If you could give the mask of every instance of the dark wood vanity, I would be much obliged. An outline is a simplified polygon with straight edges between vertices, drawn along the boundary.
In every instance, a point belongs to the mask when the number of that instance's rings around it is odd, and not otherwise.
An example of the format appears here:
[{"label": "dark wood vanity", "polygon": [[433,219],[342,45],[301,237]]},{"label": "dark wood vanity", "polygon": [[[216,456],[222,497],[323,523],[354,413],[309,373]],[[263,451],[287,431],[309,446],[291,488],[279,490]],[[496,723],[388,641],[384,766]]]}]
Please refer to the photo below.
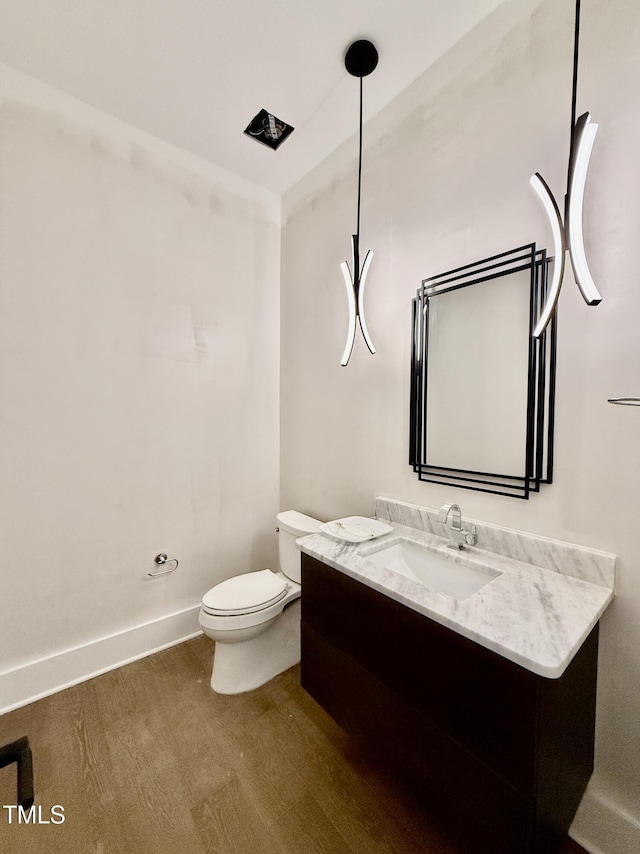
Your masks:
[{"label": "dark wood vanity", "polygon": [[465,854],[550,854],[560,849],[593,769],[598,629],[596,625],[559,680],[543,678],[443,626],[425,616],[303,553],[302,558],[302,685],[343,728],[413,786],[429,815],[446,823],[455,831]]}]

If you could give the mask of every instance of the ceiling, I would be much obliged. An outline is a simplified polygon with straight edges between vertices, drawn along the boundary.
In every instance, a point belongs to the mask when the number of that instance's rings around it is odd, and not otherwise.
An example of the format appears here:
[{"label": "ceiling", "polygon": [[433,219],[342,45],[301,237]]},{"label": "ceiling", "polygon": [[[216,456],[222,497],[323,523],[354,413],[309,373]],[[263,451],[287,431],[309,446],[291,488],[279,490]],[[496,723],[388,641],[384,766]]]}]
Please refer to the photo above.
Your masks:
[{"label": "ceiling", "polygon": [[[351,41],[366,37],[375,43],[380,56],[378,67],[364,82],[364,118],[374,115],[504,0],[277,0],[57,0],[0,0],[0,60],[89,104],[272,191],[283,193],[357,130],[359,83],[344,69],[343,56]],[[252,118],[262,107],[295,127],[295,131],[276,152],[242,133]]]}]

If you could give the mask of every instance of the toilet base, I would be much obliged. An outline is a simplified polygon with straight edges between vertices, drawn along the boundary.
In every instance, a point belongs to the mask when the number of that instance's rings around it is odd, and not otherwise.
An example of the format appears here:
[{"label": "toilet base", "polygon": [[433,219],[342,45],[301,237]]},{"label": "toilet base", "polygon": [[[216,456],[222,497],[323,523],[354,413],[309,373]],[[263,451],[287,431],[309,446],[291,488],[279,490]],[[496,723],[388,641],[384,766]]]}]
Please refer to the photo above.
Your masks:
[{"label": "toilet base", "polygon": [[235,643],[224,643],[216,642],[211,681],[211,687],[217,694],[237,694],[252,690],[264,684],[300,661],[300,599],[298,598],[288,606],[269,628],[255,638]]}]

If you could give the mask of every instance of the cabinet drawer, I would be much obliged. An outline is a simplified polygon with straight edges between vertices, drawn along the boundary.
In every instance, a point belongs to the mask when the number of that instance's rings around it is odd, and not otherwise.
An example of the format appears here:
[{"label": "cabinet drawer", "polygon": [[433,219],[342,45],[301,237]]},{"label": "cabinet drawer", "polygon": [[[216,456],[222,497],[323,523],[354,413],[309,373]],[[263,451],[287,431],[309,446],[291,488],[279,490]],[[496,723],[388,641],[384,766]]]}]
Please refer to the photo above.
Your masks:
[{"label": "cabinet drawer", "polygon": [[534,796],[536,779],[537,729],[536,725],[539,700],[539,677],[399,603],[304,554],[302,558],[302,618],[304,624],[329,639],[331,643],[442,731],[528,797]]},{"label": "cabinet drawer", "polygon": [[534,821],[534,802],[517,791],[500,776],[489,771],[486,766],[386,687],[345,653],[335,647],[321,634],[302,622],[302,685],[343,728],[367,747],[376,760],[393,769],[395,775],[409,784],[425,810],[434,821],[448,824],[464,850],[470,854],[511,854],[530,851]]}]

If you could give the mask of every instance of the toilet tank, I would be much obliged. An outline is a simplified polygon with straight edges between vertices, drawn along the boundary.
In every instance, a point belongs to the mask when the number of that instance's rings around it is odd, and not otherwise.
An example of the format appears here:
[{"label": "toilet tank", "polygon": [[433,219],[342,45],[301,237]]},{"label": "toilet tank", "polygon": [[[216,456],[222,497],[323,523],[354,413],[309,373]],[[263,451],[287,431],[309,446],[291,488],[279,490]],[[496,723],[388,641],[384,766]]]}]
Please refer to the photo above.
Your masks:
[{"label": "toilet tank", "polygon": [[294,510],[288,510],[277,514],[278,528],[279,532],[278,537],[280,571],[293,581],[299,584],[301,583],[301,552],[296,546],[296,540],[309,534],[318,532],[321,522],[313,518]]}]

